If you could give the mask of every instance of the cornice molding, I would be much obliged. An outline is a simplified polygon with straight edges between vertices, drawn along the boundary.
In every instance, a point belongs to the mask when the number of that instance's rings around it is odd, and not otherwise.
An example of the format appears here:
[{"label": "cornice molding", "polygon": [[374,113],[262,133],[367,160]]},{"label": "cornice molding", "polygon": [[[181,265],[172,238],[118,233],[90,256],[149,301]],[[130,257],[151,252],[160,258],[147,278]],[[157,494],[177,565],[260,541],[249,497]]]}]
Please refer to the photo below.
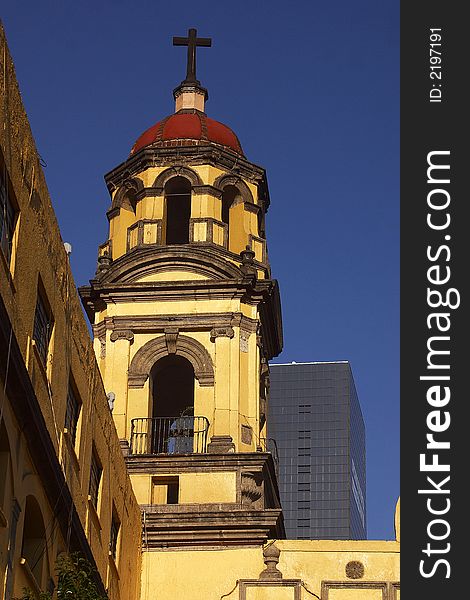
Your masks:
[{"label": "cornice molding", "polygon": [[[211,243],[199,243],[197,244],[185,244],[173,246],[161,246],[157,244],[137,246],[111,263],[104,273],[100,274],[99,280],[100,284],[117,282],[128,283],[132,282],[142,277],[166,270],[191,270],[212,280],[223,279],[233,279],[240,278],[241,272],[238,266],[225,258],[225,253],[222,247]],[[238,255],[232,255],[240,260]]]},{"label": "cornice molding", "polygon": [[172,327],[176,328],[180,331],[210,331],[214,328],[232,328],[237,327],[249,333],[255,333],[259,325],[258,320],[247,317],[241,313],[228,312],[228,313],[177,314],[124,316],[107,317],[92,329],[102,335],[107,330],[114,332],[125,332],[130,331],[134,334],[141,333],[161,333]]},{"label": "cornice molding", "polygon": [[110,192],[123,185],[125,180],[143,172],[148,168],[164,166],[166,167],[187,168],[198,165],[209,165],[217,167],[228,172],[227,175],[241,177],[253,183],[260,184],[265,210],[269,205],[269,197],[265,169],[247,160],[238,154],[211,142],[202,145],[194,146],[166,147],[158,147],[147,146],[105,175],[105,181]]},{"label": "cornice molding", "polygon": [[107,303],[152,302],[167,302],[223,299],[227,300],[237,299],[246,304],[258,307],[260,318],[259,333],[263,342],[263,349],[266,356],[269,360],[281,353],[283,343],[282,328],[282,321],[279,290],[277,280],[250,280],[238,279],[213,281],[204,280],[171,282],[119,283],[103,284],[96,280],[92,282],[92,286],[79,288],[80,294],[84,305],[91,319],[96,309],[103,310]]}]

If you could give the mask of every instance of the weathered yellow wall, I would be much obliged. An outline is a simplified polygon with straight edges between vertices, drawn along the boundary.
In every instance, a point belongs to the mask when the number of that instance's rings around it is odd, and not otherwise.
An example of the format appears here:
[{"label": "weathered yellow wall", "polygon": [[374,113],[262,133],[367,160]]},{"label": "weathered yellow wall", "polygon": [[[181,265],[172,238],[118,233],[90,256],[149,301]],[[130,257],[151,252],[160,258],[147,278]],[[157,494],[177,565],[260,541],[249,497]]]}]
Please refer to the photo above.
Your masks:
[{"label": "weathered yellow wall", "polygon": [[[159,590],[158,600],[173,600],[177,598],[188,600],[219,600],[221,596],[228,593],[235,587],[237,579],[247,576],[257,578],[264,567],[261,548],[238,548],[222,550],[162,551],[143,552],[142,561],[142,600],[153,600],[155,596],[155,590]],[[229,598],[239,598],[236,594]],[[173,582],[169,587],[168,582]]]},{"label": "weathered yellow wall", "polygon": [[[91,547],[102,581],[111,587],[111,598],[138,598],[140,564],[140,511],[132,490],[87,328],[35,146],[16,82],[14,70],[3,32],[0,28],[0,106],[5,109],[1,114],[0,145],[21,217],[17,226],[14,263],[8,266],[0,249],[0,293],[7,312],[46,425],[45,434],[49,436],[55,448],[57,464],[53,467],[63,472],[72,495],[78,515]],[[52,514],[63,506],[50,506],[44,484],[35,473],[34,461],[42,461],[45,457],[31,455],[14,412],[7,397],[3,416],[10,441],[14,496],[23,510],[27,494],[33,495],[39,502],[45,523],[54,524]],[[39,277],[43,286],[54,317],[53,339],[50,345],[46,369],[44,369],[32,342],[33,327]],[[64,427],[69,374],[73,376],[82,404],[82,412],[75,449],[65,442]],[[96,447],[103,469],[97,519],[90,519],[88,496],[92,444]],[[121,522],[121,540],[116,574],[108,550],[113,502]],[[24,569],[19,566],[23,527],[21,512],[16,537],[14,564],[15,583],[14,594],[20,595],[24,580]],[[48,551],[50,571],[54,575],[54,564],[58,550],[66,548],[56,523]],[[5,558],[5,531],[0,532],[0,557]],[[4,562],[0,562],[0,590],[3,583]],[[8,505],[5,509],[8,518],[10,509]]]},{"label": "weathered yellow wall", "polygon": [[[210,473],[198,472],[193,473],[185,472],[178,474],[179,482],[179,504],[235,503],[237,499],[236,472],[214,472]],[[161,480],[165,480],[174,477],[174,472],[168,474],[163,472],[156,476],[148,474],[131,474],[132,485],[138,502],[142,505],[158,503],[165,504],[167,500],[156,499],[154,487]]]},{"label": "weathered yellow wall", "polygon": [[[381,585],[390,586],[399,582],[399,543],[395,541],[334,541],[326,540],[310,541],[276,540],[275,545],[280,549],[280,558],[277,567],[285,579],[300,579],[303,583],[301,598],[313,598],[311,592],[321,597],[323,582],[341,583],[342,589],[329,589],[328,599],[347,600],[382,599]],[[239,579],[257,579],[265,567],[263,560],[263,547],[238,549],[178,551],[143,551],[142,600],[151,600],[157,585],[160,591],[159,600],[169,600],[175,596],[195,600],[212,598],[218,600],[223,596],[231,600],[239,600]],[[247,600],[284,599],[294,600],[292,588],[248,588]],[[358,580],[346,577],[346,565],[351,561],[360,561],[364,567],[364,576]],[[376,582],[376,589],[364,589],[363,582]],[[173,586],[168,589],[166,581],[173,581]],[[184,577],[184,573],[190,573],[190,577]],[[395,595],[399,599],[399,589]]]}]

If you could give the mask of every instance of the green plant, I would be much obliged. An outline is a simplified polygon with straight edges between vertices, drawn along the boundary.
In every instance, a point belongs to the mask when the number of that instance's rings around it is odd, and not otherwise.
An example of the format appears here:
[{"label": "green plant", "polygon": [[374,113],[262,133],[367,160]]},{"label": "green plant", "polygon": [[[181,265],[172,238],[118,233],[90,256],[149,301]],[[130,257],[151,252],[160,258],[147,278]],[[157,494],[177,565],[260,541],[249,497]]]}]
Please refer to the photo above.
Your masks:
[{"label": "green plant", "polygon": [[[58,576],[57,597],[58,600],[108,600],[107,597],[100,594],[95,583],[94,576],[96,571],[87,559],[83,557],[80,553],[76,552],[69,555],[62,555],[57,559],[56,566],[56,571]],[[45,592],[41,592],[39,597],[29,589],[25,589],[21,598],[16,600],[52,600],[52,594]]]},{"label": "green plant", "polygon": [[96,571],[89,561],[83,557],[80,553],[71,553],[73,554],[60,556],[57,561],[58,583],[57,596],[59,600],[107,600],[107,598],[99,593],[94,580],[94,575]]},{"label": "green plant", "polygon": [[23,594],[21,598],[16,598],[12,600],[52,600],[52,598],[50,594],[46,592],[41,592],[38,598],[30,589],[25,589],[23,590]]}]

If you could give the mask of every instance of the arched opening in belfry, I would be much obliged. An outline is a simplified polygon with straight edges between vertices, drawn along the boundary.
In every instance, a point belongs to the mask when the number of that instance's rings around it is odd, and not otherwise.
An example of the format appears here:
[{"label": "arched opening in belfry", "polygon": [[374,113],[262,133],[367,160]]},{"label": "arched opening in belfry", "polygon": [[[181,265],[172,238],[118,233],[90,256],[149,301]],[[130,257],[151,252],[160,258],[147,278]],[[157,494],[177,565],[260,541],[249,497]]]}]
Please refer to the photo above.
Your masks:
[{"label": "arched opening in belfry", "polygon": [[121,201],[120,208],[134,213],[135,215],[137,202],[136,194],[135,190],[129,189],[124,194]]},{"label": "arched opening in belfry", "polygon": [[224,188],[222,195],[222,221],[229,226],[230,224],[230,209],[233,205],[234,201],[240,194],[239,190],[233,185],[229,185]]},{"label": "arched opening in belfry", "polygon": [[246,243],[244,238],[243,215],[243,201],[239,189],[233,185],[228,185],[223,188],[222,199],[222,220],[227,226],[227,230],[228,249],[237,252],[241,251],[245,247]]},{"label": "arched opening in belfry", "polygon": [[166,244],[184,244],[189,243],[189,227],[191,212],[191,182],[182,176],[177,176],[170,179],[165,185],[166,213]]},{"label": "arched opening in belfry", "polygon": [[152,417],[165,417],[188,416],[194,414],[194,368],[190,361],[183,357],[175,354],[171,354],[160,359],[153,367],[150,375],[152,399],[152,404],[153,408],[152,413]]}]

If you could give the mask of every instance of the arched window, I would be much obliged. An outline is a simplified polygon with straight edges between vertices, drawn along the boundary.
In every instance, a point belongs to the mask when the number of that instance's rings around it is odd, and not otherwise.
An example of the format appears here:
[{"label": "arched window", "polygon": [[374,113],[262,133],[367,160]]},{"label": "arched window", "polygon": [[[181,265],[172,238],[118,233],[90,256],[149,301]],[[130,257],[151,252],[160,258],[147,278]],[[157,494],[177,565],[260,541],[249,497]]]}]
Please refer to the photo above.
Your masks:
[{"label": "arched window", "polygon": [[222,193],[222,221],[227,225],[228,233],[227,239],[228,243],[228,249],[234,252],[238,253],[245,248],[246,244],[244,226],[244,205],[243,198],[239,190],[236,186],[230,184],[225,186]]},{"label": "arched window", "polygon": [[43,579],[43,571],[46,564],[47,566],[47,549],[45,529],[41,510],[37,501],[33,496],[28,496],[26,500],[25,512],[23,530],[22,555],[35,578],[38,585],[41,587]]},{"label": "arched window", "polygon": [[194,449],[194,369],[192,365],[186,358],[172,354],[160,359],[153,367],[150,374],[153,409],[152,429],[150,438],[151,452],[157,454],[163,453],[174,454],[192,453]]},{"label": "arched window", "polygon": [[229,226],[230,222],[230,209],[234,201],[240,194],[239,190],[233,185],[228,185],[223,189],[222,200],[222,221]]},{"label": "arched window", "polygon": [[176,176],[169,180],[165,185],[166,211],[166,244],[184,244],[189,243],[189,226],[191,211],[191,182],[185,178],[180,176]]},{"label": "arched window", "polygon": [[127,210],[133,212],[135,215],[137,202],[136,195],[136,191],[132,189],[128,189],[125,193],[122,198],[121,203],[121,209]]},{"label": "arched window", "polygon": [[185,358],[175,354],[171,354],[159,359],[152,369],[150,375],[153,408],[152,413],[153,417],[174,417],[184,415],[192,415],[194,411],[194,369],[191,363]]}]

